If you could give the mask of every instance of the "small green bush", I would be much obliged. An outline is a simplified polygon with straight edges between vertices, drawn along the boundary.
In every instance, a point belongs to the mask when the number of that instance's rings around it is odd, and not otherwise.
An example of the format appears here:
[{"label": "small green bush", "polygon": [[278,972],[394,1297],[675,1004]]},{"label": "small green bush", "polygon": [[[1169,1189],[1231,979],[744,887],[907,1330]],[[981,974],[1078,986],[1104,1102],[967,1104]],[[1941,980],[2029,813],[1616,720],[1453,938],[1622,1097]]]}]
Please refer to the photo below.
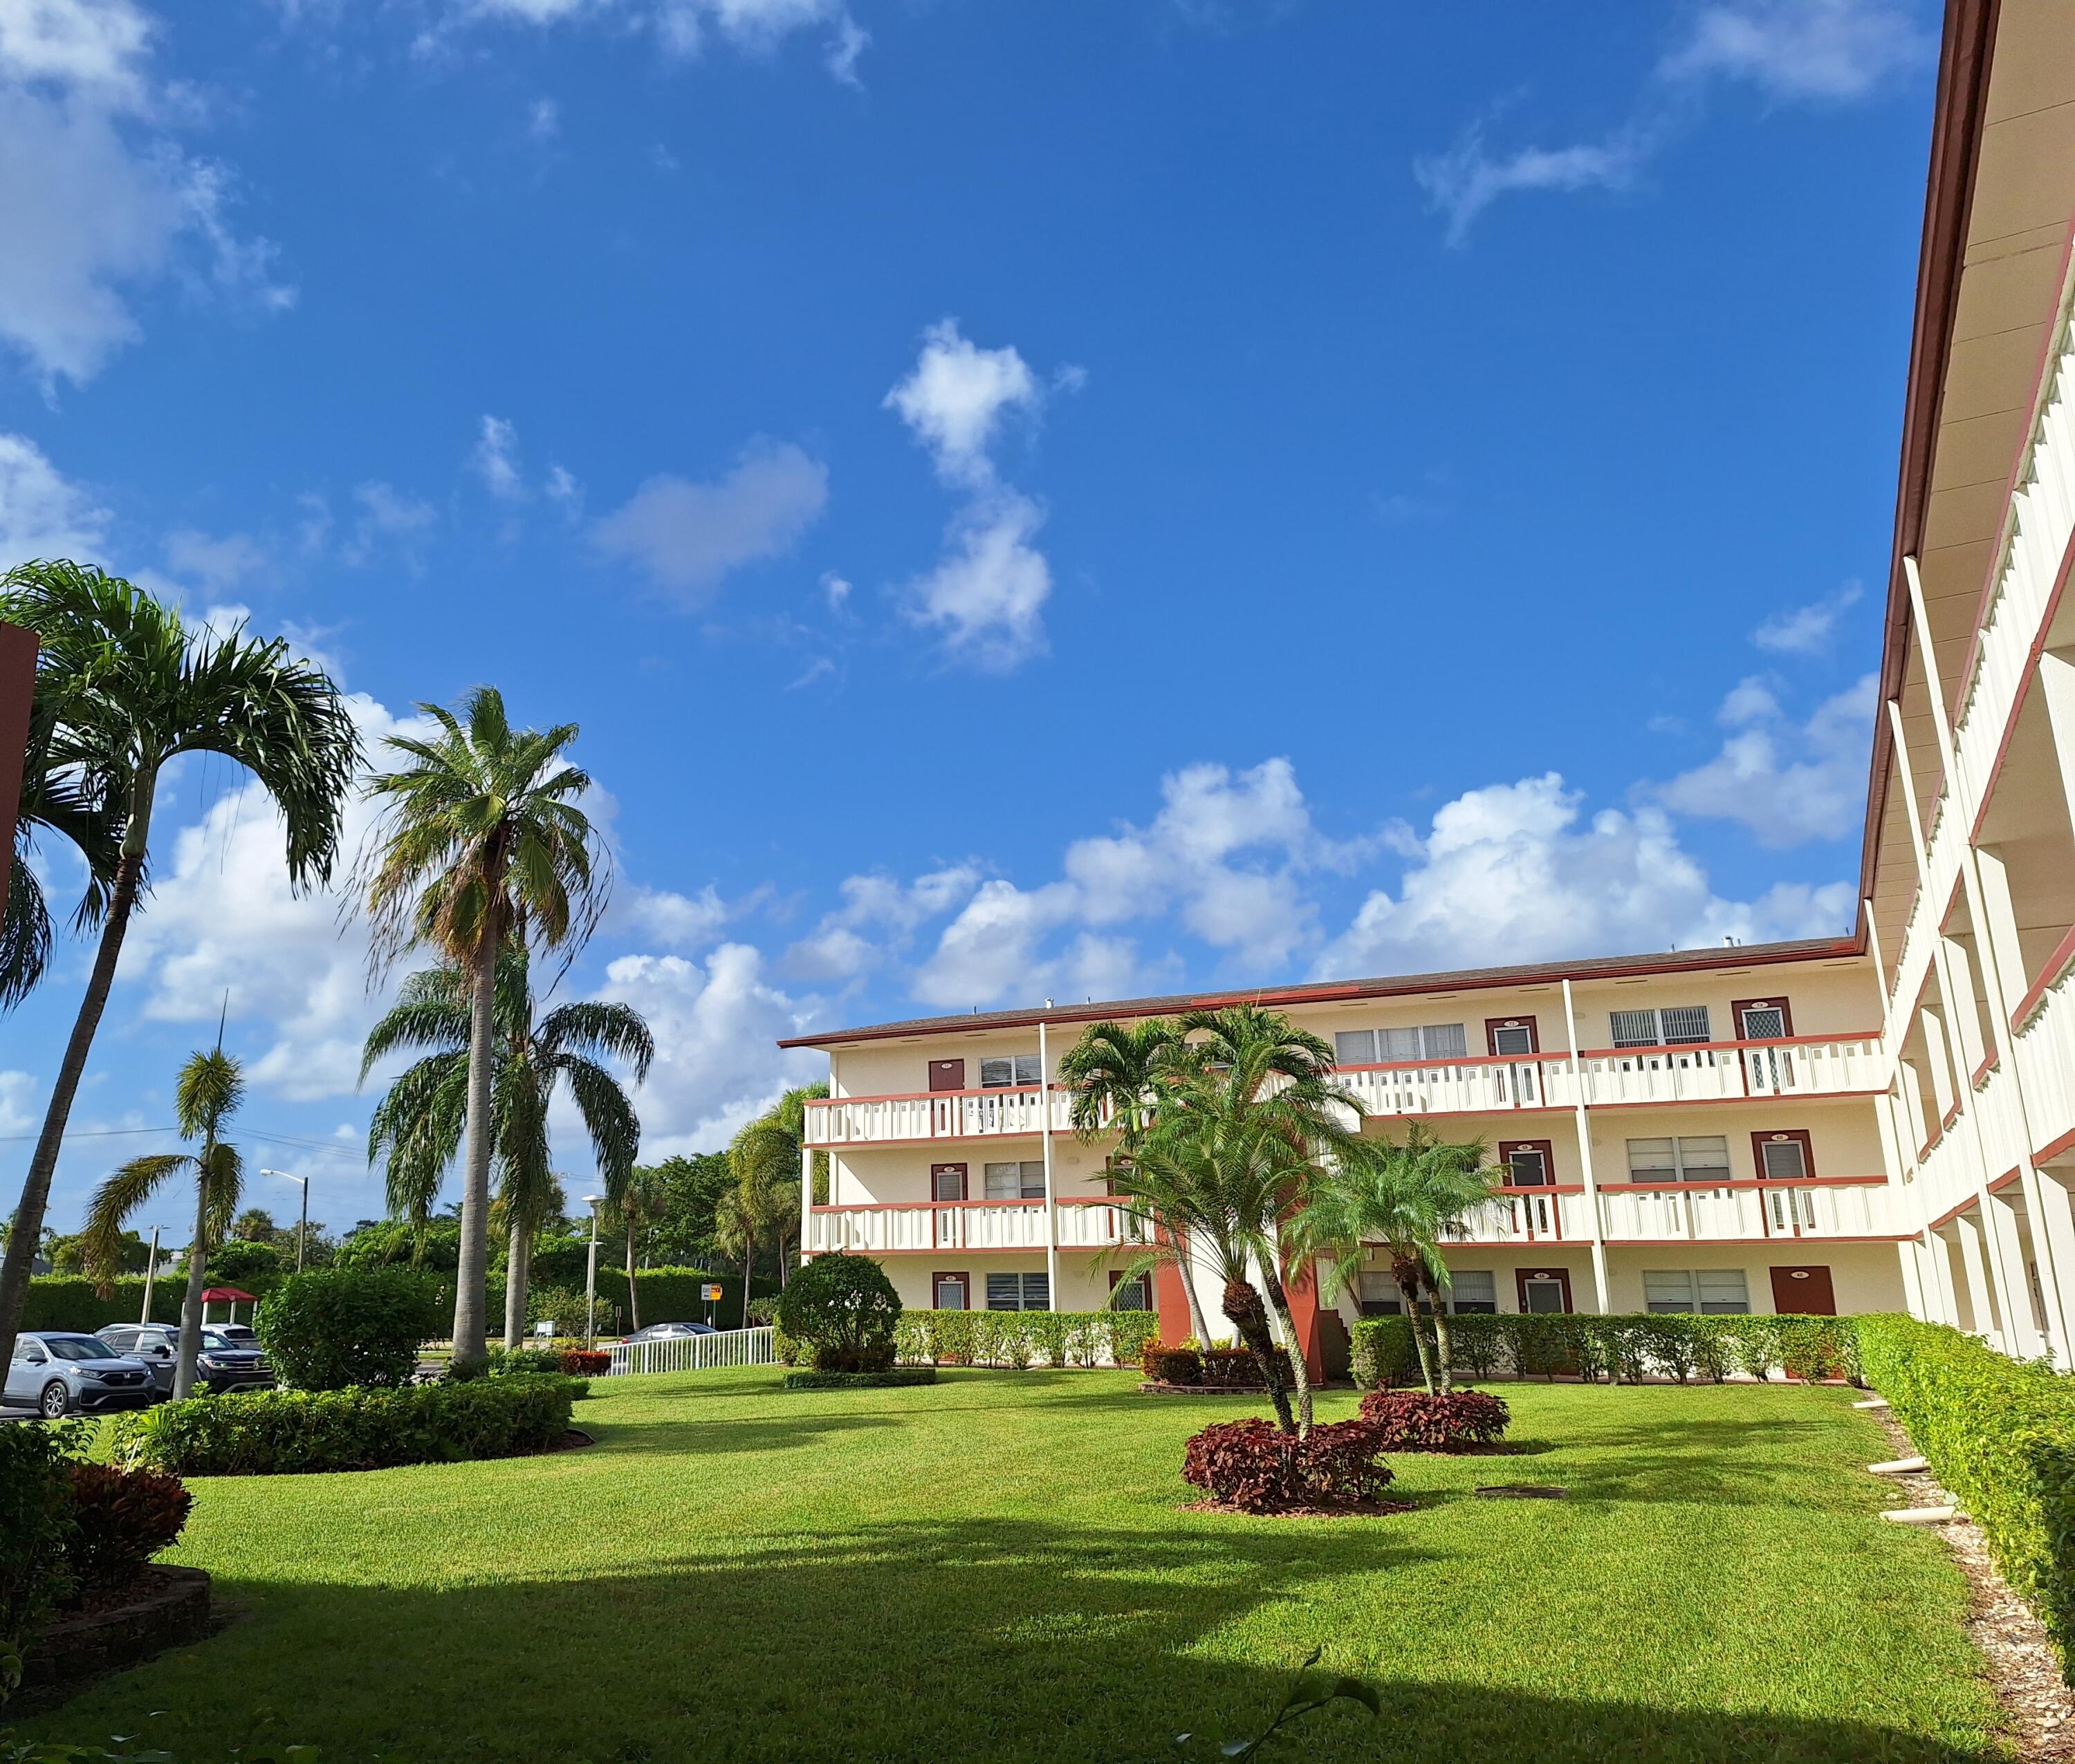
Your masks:
[{"label": "small green bush", "polygon": [[487,1374],[495,1376],[560,1375],[565,1372],[565,1361],[568,1352],[582,1351],[547,1347],[509,1349],[493,1348],[486,1364]]},{"label": "small green bush", "polygon": [[27,1422],[0,1427],[0,1702],[4,1702],[19,1674],[20,1645],[31,1625],[68,1585],[64,1552],[74,1528],[68,1458],[79,1440],[77,1424],[51,1426]]},{"label": "small green bush", "polygon": [[806,1345],[816,1371],[859,1373],[883,1371],[893,1365],[901,1308],[897,1294],[880,1264],[869,1257],[839,1253],[815,1257],[791,1280],[778,1302],[778,1323],[789,1337]]},{"label": "small green bush", "polygon": [[789,1390],[898,1387],[932,1385],[937,1381],[937,1368],[926,1365],[898,1365],[876,1371],[857,1372],[797,1370],[788,1373],[782,1381],[782,1389]]},{"label": "small green bush", "polygon": [[532,1375],[387,1389],[356,1388],[326,1391],[270,1390],[176,1402],[119,1417],[106,1434],[110,1456],[118,1464],[147,1465],[180,1476],[266,1474],[371,1469],[416,1463],[463,1461],[540,1451],[554,1443],[567,1427],[575,1393],[572,1380]]},{"label": "small green bush", "polygon": [[[1157,1338],[1158,1319],[1153,1312],[1108,1310],[1079,1312],[908,1310],[902,1312],[895,1331],[896,1357],[901,1361],[1004,1366],[1020,1369],[1033,1364],[1083,1366],[1102,1363],[1123,1367],[1139,1364],[1145,1343]],[[781,1325],[777,1344],[781,1360],[785,1359],[788,1340]]]},{"label": "small green bush", "polygon": [[441,1320],[433,1282],[419,1272],[404,1268],[347,1268],[315,1270],[291,1277],[259,1304],[255,1325],[280,1383],[302,1391],[330,1391],[358,1386],[396,1386],[407,1384],[415,1373],[420,1346],[441,1330]]}]

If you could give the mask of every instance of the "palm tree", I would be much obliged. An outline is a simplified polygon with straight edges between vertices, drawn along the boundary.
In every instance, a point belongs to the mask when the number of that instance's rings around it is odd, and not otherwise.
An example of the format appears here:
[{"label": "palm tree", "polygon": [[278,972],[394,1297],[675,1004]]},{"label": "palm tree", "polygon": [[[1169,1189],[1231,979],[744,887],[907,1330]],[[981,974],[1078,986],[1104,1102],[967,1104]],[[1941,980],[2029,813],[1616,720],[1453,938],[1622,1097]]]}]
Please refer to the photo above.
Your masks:
[{"label": "palm tree", "polygon": [[185,626],[177,611],[100,570],[58,561],[23,565],[0,578],[0,616],[39,636],[38,693],[56,702],[50,764],[77,781],[81,799],[121,833],[119,854],[99,918],[99,941],[85,992],[63,1054],[0,1266],[0,1357],[11,1354],[65,1127],[146,875],[155,789],[166,765],[182,755],[213,752],[246,768],[277,806],[284,822],[290,884],[299,890],[328,881],[341,839],[342,812],[360,755],[359,740],[342,696],[321,669],[290,654],[285,642]]},{"label": "palm tree", "polygon": [[606,1214],[608,1228],[624,1232],[626,1253],[625,1267],[632,1329],[640,1329],[636,1245],[640,1234],[665,1215],[670,1193],[663,1172],[656,1166],[634,1166],[629,1171],[616,1196],[609,1194]]},{"label": "palm tree", "polygon": [[[1127,1025],[1108,1021],[1090,1025],[1058,1061],[1058,1079],[1071,1093],[1071,1121],[1077,1137],[1087,1144],[1113,1127],[1119,1135],[1118,1145],[1105,1160],[1106,1175],[1127,1166],[1155,1118],[1164,1079],[1171,1083],[1180,1078],[1185,1043],[1172,1021],[1154,1017]],[[1174,1258],[1196,1339],[1207,1347],[1211,1338],[1186,1256]],[[1154,1219],[1155,1232],[1170,1239],[1174,1235],[1171,1222]]]},{"label": "palm tree", "polygon": [[[654,1041],[641,1014],[625,1004],[579,1001],[558,1006],[536,1021],[526,949],[508,942],[496,967],[490,1068],[491,1156],[497,1169],[503,1223],[508,1232],[505,1332],[507,1348],[524,1335],[532,1243],[542,1225],[561,1209],[549,1146],[548,1109],[557,1085],[565,1087],[585,1124],[607,1195],[623,1194],[640,1149],[640,1120],[619,1080],[602,1061],[617,1061],[644,1082],[654,1056]],[[396,1079],[370,1118],[369,1162],[385,1162],[389,1211],[422,1231],[467,1128],[472,1033],[470,979],[460,967],[447,964],[409,975],[395,1005],[370,1031],[363,1047],[362,1083],[379,1061],[403,1049],[429,1050]]]},{"label": "palm tree", "polygon": [[[824,1082],[787,1090],[771,1108],[739,1130],[727,1150],[731,1171],[745,1193],[746,1211],[775,1236],[779,1278],[782,1288],[787,1276],[787,1239],[797,1229],[806,1104],[828,1097],[829,1086]],[[812,1157],[816,1202],[826,1202],[829,1161],[826,1151],[816,1151]]]},{"label": "palm tree", "polygon": [[721,1194],[714,1211],[714,1243],[725,1255],[739,1253],[743,1259],[743,1328],[749,1327],[749,1303],[756,1243],[762,1228],[755,1198],[739,1182]]},{"label": "palm tree", "polygon": [[599,835],[575,803],[592,781],[561,757],[578,732],[574,723],[540,731],[512,729],[500,693],[486,685],[468,694],[461,718],[438,706],[420,705],[440,730],[429,741],[391,735],[386,744],[413,763],[370,780],[369,793],[385,801],[387,822],[365,861],[365,899],[375,930],[372,958],[382,965],[408,947],[429,946],[466,977],[470,1027],[462,1199],[453,1352],[458,1364],[485,1358],[487,1218],[495,1139],[492,1090],[498,954],[508,941],[561,950],[572,959],[594,929],[609,896],[609,872]]},{"label": "palm tree", "polygon": [[1365,1244],[1381,1244],[1403,1299],[1426,1387],[1445,1393],[1452,1389],[1452,1350],[1443,1294],[1452,1279],[1440,1244],[1448,1230],[1492,1199],[1496,1172],[1485,1165],[1482,1141],[1448,1142],[1437,1139],[1415,1121],[1402,1143],[1369,1139],[1341,1149],[1323,1180],[1314,1185],[1303,1208],[1289,1222],[1295,1263],[1314,1269],[1324,1298],[1336,1298],[1359,1269]]},{"label": "palm tree", "polygon": [[63,839],[75,847],[87,871],[85,888],[72,922],[81,931],[95,925],[105,913],[120,856],[120,821],[106,812],[58,739],[62,697],[54,681],[49,689],[39,690],[31,704],[12,855],[4,901],[0,901],[0,1012],[10,1009],[39,984],[46,971],[54,938],[49,905],[30,857],[42,834]]},{"label": "palm tree", "polygon": [[89,1202],[82,1239],[82,1267],[107,1297],[122,1265],[124,1224],[171,1176],[192,1171],[197,1183],[196,1224],[186,1260],[186,1277],[173,1396],[183,1399],[193,1390],[200,1346],[205,1263],[209,1250],[222,1241],[238,1205],[243,1167],[238,1149],[222,1139],[222,1130],[242,1100],[244,1086],[241,1066],[219,1047],[190,1056],[179,1074],[175,1089],[175,1116],[181,1138],[201,1142],[196,1153],[150,1154],[130,1160],[101,1183]]}]

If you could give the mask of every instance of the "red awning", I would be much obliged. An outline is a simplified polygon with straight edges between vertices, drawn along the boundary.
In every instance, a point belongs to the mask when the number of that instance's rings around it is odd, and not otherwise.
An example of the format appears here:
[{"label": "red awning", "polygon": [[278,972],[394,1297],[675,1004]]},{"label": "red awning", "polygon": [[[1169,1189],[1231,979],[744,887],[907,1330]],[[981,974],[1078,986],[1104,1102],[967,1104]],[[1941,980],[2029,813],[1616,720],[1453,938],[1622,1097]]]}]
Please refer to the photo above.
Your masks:
[{"label": "red awning", "polygon": [[255,1295],[235,1287],[218,1286],[205,1289],[201,1296],[203,1303],[247,1302],[256,1302]]}]

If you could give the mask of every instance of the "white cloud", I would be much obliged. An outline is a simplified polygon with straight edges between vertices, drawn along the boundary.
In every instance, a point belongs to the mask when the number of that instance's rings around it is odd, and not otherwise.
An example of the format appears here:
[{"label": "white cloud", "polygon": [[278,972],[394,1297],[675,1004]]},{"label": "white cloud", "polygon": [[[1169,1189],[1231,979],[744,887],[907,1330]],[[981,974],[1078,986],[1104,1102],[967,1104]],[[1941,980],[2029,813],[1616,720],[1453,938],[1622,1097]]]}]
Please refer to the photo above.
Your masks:
[{"label": "white cloud", "polygon": [[788,551],[822,513],[827,502],[827,467],[795,445],[759,439],[743,449],[735,466],[715,482],[702,483],[665,474],[647,480],[628,502],[593,525],[592,542],[604,556],[636,565],[658,584],[696,603],[731,570]]},{"label": "white cloud", "polygon": [[32,1105],[41,1087],[39,1080],[25,1070],[0,1070],[0,1134],[15,1135],[30,1132],[39,1123]]},{"label": "white cloud", "polygon": [[478,440],[470,456],[470,465],[491,495],[503,501],[524,500],[528,493],[519,464],[516,426],[509,420],[487,413],[481,419]]},{"label": "white cloud", "polygon": [[0,9],[0,336],[21,354],[48,389],[60,379],[84,382],[114,350],[142,335],[131,303],[136,291],[176,274],[192,288],[271,311],[293,304],[293,291],[273,280],[271,246],[239,235],[230,222],[236,180],[224,166],[188,155],[171,132],[193,110],[173,88],[159,86],[151,72],[156,25],[132,0],[21,0]]},{"label": "white cloud", "polygon": [[832,571],[824,573],[819,580],[829,611],[832,615],[840,617],[847,615],[850,597],[853,591],[853,583]]},{"label": "white cloud", "polygon": [[1899,76],[1929,64],[1936,47],[1904,0],[1717,0],[1689,14],[1681,32],[1655,64],[1630,118],[1597,140],[1493,153],[1486,147],[1483,123],[1473,123],[1448,152],[1415,158],[1413,176],[1446,220],[1446,242],[1460,246],[1479,214],[1500,197],[1514,192],[1626,188],[1671,138],[1698,123],[1711,85],[1745,81],[1777,103],[1835,102],[1863,97]]},{"label": "white cloud", "polygon": [[1655,807],[1630,814],[1605,810],[1580,825],[1581,797],[1554,773],[1468,791],[1438,810],[1395,891],[1371,892],[1347,931],[1317,957],[1314,975],[1322,978],[1523,963],[1569,957],[1716,944],[1729,935],[1748,941],[1842,933],[1849,929],[1853,896],[1849,884],[1777,887],[1753,904],[1725,901],[1713,895],[1700,864],[1681,848],[1669,819]]},{"label": "white cloud", "polygon": [[924,333],[924,346],[911,374],[888,393],[883,405],[897,412],[932,453],[940,473],[950,482],[969,486],[990,483],[994,474],[989,452],[1004,415],[1015,411],[1035,412],[1042,401],[1037,379],[1013,346],[983,350],[961,335],[956,319],[945,318]]},{"label": "white cloud", "polygon": [[843,905],[823,916],[813,933],[793,944],[785,953],[783,965],[788,973],[813,981],[851,980],[888,959],[921,924],[953,909],[971,896],[982,878],[978,866],[964,863],[930,872],[906,884],[882,874],[851,876],[840,884]]},{"label": "white cloud", "polygon": [[1660,71],[1667,77],[1683,80],[1717,78],[1749,81],[1769,96],[1783,100],[1838,100],[1862,97],[1891,77],[1928,64],[1936,45],[1911,8],[1896,0],[1736,0],[1703,7],[1693,19],[1689,35],[1664,58]]},{"label": "white cloud", "polygon": [[725,902],[710,883],[694,895],[636,885],[615,896],[615,909],[628,932],[646,937],[673,950],[691,950],[711,942],[739,909]]},{"label": "white cloud", "polygon": [[[710,34],[752,56],[770,55],[794,34],[819,33],[823,38],[825,64],[839,81],[855,85],[855,64],[870,40],[841,0],[450,0],[446,31],[483,19],[540,27],[596,22],[609,30],[624,31],[631,23],[650,30],[665,55],[687,58],[701,54]],[[435,31],[420,39],[420,52],[437,52],[442,33]]]},{"label": "white cloud", "polygon": [[553,98],[541,97],[533,101],[528,109],[528,133],[533,140],[541,143],[551,142],[559,135],[561,126],[559,106]]},{"label": "white cloud", "polygon": [[905,609],[914,621],[941,631],[949,654],[989,672],[1008,672],[1048,648],[1041,615],[1051,586],[1050,567],[1043,554],[1031,544],[1045,517],[1037,504],[1017,492],[1001,490],[977,499],[959,511],[946,530],[945,553],[934,569],[911,581],[905,592]]},{"label": "white cloud", "polygon": [[1862,584],[1856,580],[1846,582],[1834,593],[1812,603],[1770,615],[1752,634],[1752,641],[1761,648],[1776,652],[1803,655],[1819,652],[1827,647],[1843,615],[1862,597]]},{"label": "white cloud", "polygon": [[64,478],[34,442],[20,435],[0,433],[0,569],[35,558],[68,558],[79,561],[100,561],[113,516],[84,489]]},{"label": "white cloud", "polygon": [[1732,731],[1714,759],[1645,793],[1652,799],[1683,814],[1737,821],[1767,847],[1783,847],[1811,841],[1843,839],[1859,827],[1863,811],[1866,770],[1877,689],[1876,677],[1870,673],[1820,705],[1805,723],[1796,727],[1785,714],[1764,681],[1746,679],[1726,698],[1720,718]]},{"label": "white cloud", "polygon": [[655,1037],[658,1053],[648,1081],[635,1099],[644,1124],[644,1160],[717,1148],[789,1084],[808,1082],[822,1063],[810,1054],[780,1052],[774,1042],[811,1026],[806,1009],[766,979],[758,950],[732,942],[713,950],[703,963],[677,955],[635,954],[611,962],[599,997],[631,1004],[643,1013]]},{"label": "white cloud", "polygon": [[345,562],[355,566],[366,565],[385,551],[393,550],[413,571],[422,565],[422,546],[437,524],[437,511],[430,503],[401,491],[384,481],[363,482],[354,489],[354,499],[360,508],[350,537],[342,551]]},{"label": "white cloud", "polygon": [[166,534],[164,552],[168,567],[179,575],[195,580],[212,593],[234,591],[248,578],[264,569],[271,561],[264,548],[245,533],[234,532],[215,538],[193,528],[180,528]]}]

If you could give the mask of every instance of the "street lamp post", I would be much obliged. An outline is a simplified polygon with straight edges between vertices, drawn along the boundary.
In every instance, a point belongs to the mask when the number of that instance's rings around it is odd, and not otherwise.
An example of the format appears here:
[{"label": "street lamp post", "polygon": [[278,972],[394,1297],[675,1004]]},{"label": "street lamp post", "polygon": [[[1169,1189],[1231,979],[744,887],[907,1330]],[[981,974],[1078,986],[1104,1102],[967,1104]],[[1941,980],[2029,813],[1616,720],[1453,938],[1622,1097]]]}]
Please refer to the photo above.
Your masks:
[{"label": "street lamp post", "polygon": [[587,1262],[586,1351],[595,1348],[595,1287],[598,1237],[598,1206],[606,1197],[591,1195],[582,1198],[590,1210],[591,1226]]},{"label": "street lamp post", "polygon": [[286,1171],[262,1168],[260,1174],[298,1182],[301,1189],[300,1212],[298,1228],[296,1271],[299,1273],[304,1270],[307,1237],[309,1179]]},{"label": "street lamp post", "polygon": [[155,1225],[152,1228],[151,1239],[144,1286],[140,1323],[150,1323],[155,1274],[155,1266],[159,1252],[161,1228]]}]

